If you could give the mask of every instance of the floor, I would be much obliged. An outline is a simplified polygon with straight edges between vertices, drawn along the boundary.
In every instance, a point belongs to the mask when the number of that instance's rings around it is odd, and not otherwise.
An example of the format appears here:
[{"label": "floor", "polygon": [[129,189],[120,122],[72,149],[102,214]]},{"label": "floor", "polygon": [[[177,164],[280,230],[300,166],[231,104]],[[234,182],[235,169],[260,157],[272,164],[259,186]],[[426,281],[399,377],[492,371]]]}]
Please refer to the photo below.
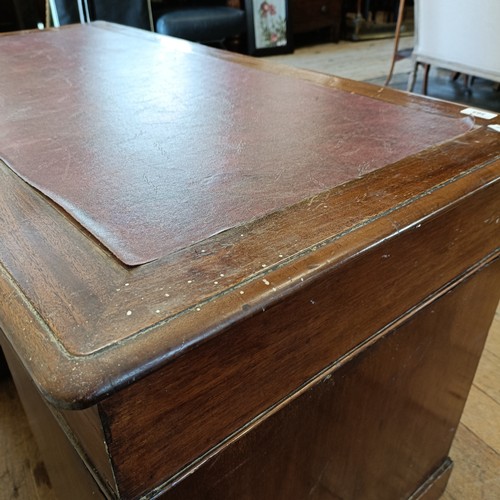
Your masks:
[{"label": "floor", "polygon": [[500,500],[500,306],[496,314],[466,405],[450,454],[455,466],[446,490],[442,500]]},{"label": "floor", "polygon": [[[359,42],[341,41],[337,44],[329,43],[305,46],[296,49],[293,54],[279,55],[266,58],[271,61],[360,81],[364,81],[386,77],[389,70],[394,44],[393,39],[381,39]],[[408,57],[396,63],[395,74],[408,74],[411,68],[411,62]],[[413,45],[413,37],[402,37],[399,46],[401,50],[410,49]]]},{"label": "floor", "polygon": [[55,500],[47,473],[36,444],[32,435],[25,415],[18,397],[13,383],[10,377],[5,376],[0,379],[0,500]]},{"label": "floor", "polygon": [[[342,41],[338,44],[326,44],[307,46],[297,49],[293,54],[276,56],[268,59],[276,62],[351,79],[371,82],[377,85],[384,85],[389,69],[394,46],[394,40],[390,39],[377,40],[360,42],[352,42]],[[500,112],[500,92],[499,85],[479,78],[475,78],[469,90],[465,85],[462,77],[453,82],[452,75],[449,71],[431,67],[429,78],[429,86],[428,95],[432,97],[460,103],[489,110]],[[394,73],[389,86],[401,90],[406,90],[409,76],[412,66],[410,57],[414,39],[410,36],[400,38],[399,53],[402,57],[396,63]],[[422,93],[422,87],[423,69],[417,72],[417,80],[413,92]]]},{"label": "floor", "polygon": [[[463,416],[450,455],[456,464],[443,499],[448,500],[500,500],[500,307],[496,315]],[[7,374],[0,378],[0,500],[55,500],[45,469],[11,380]],[[379,40],[352,43],[326,44],[301,48],[291,55],[268,58],[278,63],[298,66],[359,80],[372,81],[381,85],[388,70],[393,41],[389,40]],[[476,86],[468,97],[472,106],[481,101],[481,107],[500,110],[500,92],[496,91],[490,83],[486,82],[483,99],[478,102]],[[397,63],[393,86],[405,85],[410,66],[410,60],[406,59]],[[402,38],[401,48],[408,49],[412,46],[412,38]],[[435,79],[431,76],[430,94],[437,89]],[[436,71],[444,86],[448,85],[449,80]]]}]

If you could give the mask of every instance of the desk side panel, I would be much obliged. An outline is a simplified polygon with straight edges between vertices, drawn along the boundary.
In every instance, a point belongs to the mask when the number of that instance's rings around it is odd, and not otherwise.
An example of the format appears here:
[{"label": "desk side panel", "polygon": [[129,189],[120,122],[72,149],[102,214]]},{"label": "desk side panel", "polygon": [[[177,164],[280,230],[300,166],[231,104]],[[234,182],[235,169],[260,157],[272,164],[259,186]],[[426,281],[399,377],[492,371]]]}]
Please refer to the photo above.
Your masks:
[{"label": "desk side panel", "polygon": [[198,469],[161,497],[167,500],[179,500],[187,498],[203,498],[207,500],[227,500],[236,498],[297,499],[408,499],[415,491],[415,498],[437,498],[436,493],[444,489],[451,465],[447,457],[499,297],[490,291],[498,287],[500,276],[500,261],[477,274],[422,310],[412,318],[347,363],[323,378],[315,385],[201,465]]},{"label": "desk side panel", "polygon": [[81,410],[61,410],[53,409],[53,413],[56,414],[59,421],[66,429],[66,433],[71,435],[73,441],[82,451],[91,468],[95,470],[105,485],[106,489],[112,492],[116,492],[116,486],[106,446],[105,439],[99,414],[96,406]]},{"label": "desk side panel", "polygon": [[174,361],[138,383],[103,401],[100,408],[106,423],[108,444],[119,487],[128,494],[137,495],[175,475],[184,467],[207,452],[287,396],[351,350],[402,317],[419,309],[424,301],[495,251],[498,239],[499,185],[492,183],[416,225],[399,228],[399,233],[336,267],[327,269],[314,280],[271,306],[258,311],[243,324],[236,324],[222,334]]}]

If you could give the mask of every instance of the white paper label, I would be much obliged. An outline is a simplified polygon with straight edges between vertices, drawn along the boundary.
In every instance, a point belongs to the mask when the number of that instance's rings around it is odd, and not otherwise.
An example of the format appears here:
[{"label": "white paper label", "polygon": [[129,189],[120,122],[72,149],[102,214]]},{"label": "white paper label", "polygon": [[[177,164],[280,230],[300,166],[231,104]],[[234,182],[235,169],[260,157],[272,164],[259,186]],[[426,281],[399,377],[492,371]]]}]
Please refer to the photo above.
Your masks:
[{"label": "white paper label", "polygon": [[498,116],[496,113],[494,113],[475,108],[467,108],[460,111],[463,114],[480,118],[488,120],[492,119]]},{"label": "white paper label", "polygon": [[493,125],[490,125],[487,127],[497,132],[500,132],[500,124],[491,124]]}]

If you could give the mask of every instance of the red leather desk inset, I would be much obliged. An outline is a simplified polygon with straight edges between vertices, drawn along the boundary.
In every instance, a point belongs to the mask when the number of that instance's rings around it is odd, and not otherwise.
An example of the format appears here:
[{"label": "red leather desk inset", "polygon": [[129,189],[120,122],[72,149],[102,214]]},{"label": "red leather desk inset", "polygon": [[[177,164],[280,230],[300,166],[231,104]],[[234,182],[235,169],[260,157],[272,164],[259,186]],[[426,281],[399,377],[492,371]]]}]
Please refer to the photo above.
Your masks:
[{"label": "red leather desk inset", "polygon": [[118,37],[106,30],[87,27],[61,32],[57,38],[44,33],[5,40],[0,55],[0,67],[17,67],[15,73],[3,72],[0,78],[0,93],[4,98],[0,128],[0,151],[13,169],[64,208],[125,263],[134,265],[157,259],[230,228],[291,205],[464,132],[469,127],[460,120],[387,104],[356,94],[347,99],[346,92],[233,64],[226,60],[175,50],[175,45]]},{"label": "red leather desk inset", "polygon": [[87,499],[92,492],[111,498],[232,499],[351,498],[402,498],[425,491],[435,495],[443,488],[452,466],[447,455],[477,363],[498,298],[499,136],[483,121],[465,122],[458,106],[318,74],[314,74],[113,25],[98,23],[43,32],[23,33],[0,37],[0,85],[0,222],[0,340],[56,487],[64,495],[69,488]]}]

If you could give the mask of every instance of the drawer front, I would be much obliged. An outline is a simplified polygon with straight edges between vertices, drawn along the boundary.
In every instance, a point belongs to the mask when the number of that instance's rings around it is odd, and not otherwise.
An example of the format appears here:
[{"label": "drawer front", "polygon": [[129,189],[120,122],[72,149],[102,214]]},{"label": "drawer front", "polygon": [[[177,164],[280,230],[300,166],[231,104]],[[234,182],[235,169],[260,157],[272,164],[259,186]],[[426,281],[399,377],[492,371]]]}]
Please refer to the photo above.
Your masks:
[{"label": "drawer front", "polygon": [[332,26],[340,21],[341,0],[291,0],[290,5],[294,33],[299,33],[311,31],[322,28]]}]

